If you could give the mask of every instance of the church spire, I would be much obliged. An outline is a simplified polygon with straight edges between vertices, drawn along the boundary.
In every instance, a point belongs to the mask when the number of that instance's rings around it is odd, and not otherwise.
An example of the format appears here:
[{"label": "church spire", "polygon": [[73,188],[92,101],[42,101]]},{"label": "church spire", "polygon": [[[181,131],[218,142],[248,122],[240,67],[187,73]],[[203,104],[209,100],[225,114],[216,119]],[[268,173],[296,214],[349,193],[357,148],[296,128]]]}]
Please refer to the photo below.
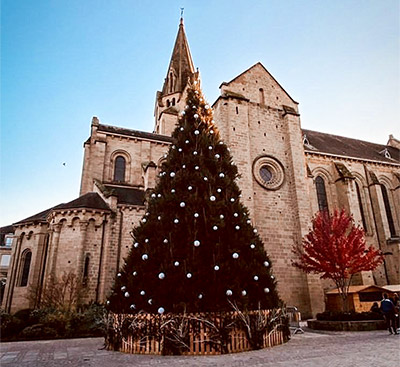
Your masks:
[{"label": "church spire", "polygon": [[183,91],[187,83],[188,78],[192,76],[195,72],[195,70],[184,28],[183,18],[181,16],[179,28],[175,43],[170,62],[166,78],[163,86],[162,93],[164,95],[175,93]]},{"label": "church spire", "polygon": [[155,114],[155,121],[154,132],[159,134],[170,135],[174,129],[177,122],[179,112],[183,110],[185,105],[185,91],[187,87],[188,81],[192,79],[199,72],[195,70],[185,32],[182,14],[181,14],[179,28],[172,54],[167,73],[162,90],[157,92],[154,116]]}]

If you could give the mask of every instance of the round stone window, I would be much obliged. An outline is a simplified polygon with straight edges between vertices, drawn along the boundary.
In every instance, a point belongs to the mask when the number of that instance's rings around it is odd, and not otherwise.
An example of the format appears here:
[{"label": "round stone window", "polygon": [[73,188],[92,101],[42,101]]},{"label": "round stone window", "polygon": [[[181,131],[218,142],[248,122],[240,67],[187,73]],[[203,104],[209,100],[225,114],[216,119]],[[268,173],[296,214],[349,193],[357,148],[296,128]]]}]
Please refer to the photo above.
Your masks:
[{"label": "round stone window", "polygon": [[275,190],[279,188],[283,184],[284,180],[284,173],[283,168],[280,162],[274,158],[270,156],[262,156],[255,159],[253,166],[253,174],[257,182],[262,186],[267,189]]}]

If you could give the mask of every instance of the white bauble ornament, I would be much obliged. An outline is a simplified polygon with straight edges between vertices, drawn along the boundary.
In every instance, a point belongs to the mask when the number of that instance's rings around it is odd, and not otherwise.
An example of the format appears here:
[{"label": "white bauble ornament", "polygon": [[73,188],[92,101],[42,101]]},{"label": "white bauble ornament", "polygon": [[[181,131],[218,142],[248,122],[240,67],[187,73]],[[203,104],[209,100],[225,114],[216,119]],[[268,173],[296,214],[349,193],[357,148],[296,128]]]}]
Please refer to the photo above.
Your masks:
[{"label": "white bauble ornament", "polygon": [[149,299],[148,302],[149,305],[152,305],[152,299]]},{"label": "white bauble ornament", "polygon": [[194,188],[192,186],[188,186],[188,190],[190,191]]},{"label": "white bauble ornament", "polygon": [[208,149],[211,150],[214,148],[211,146],[209,146]]},{"label": "white bauble ornament", "polygon": [[194,166],[195,170],[199,170],[199,166],[195,166],[195,168]]},{"label": "white bauble ornament", "polygon": [[106,303],[108,306],[110,303],[110,301],[108,299]]},{"label": "white bauble ornament", "polygon": [[129,292],[125,292],[124,295],[127,299],[130,295]]},{"label": "white bauble ornament", "polygon": [[204,181],[208,181],[208,178],[206,177],[203,178]]},{"label": "white bauble ornament", "polygon": [[135,270],[132,274],[133,276],[137,276],[137,272]]},{"label": "white bauble ornament", "polygon": [[189,280],[192,276],[192,274],[191,273],[187,273],[186,276]]},{"label": "white bauble ornament", "polygon": [[168,239],[166,237],[163,241],[163,243],[168,243]]},{"label": "white bauble ornament", "polygon": [[257,229],[253,229],[253,232],[256,233],[258,232]]},{"label": "white bauble ornament", "polygon": [[156,196],[156,194],[154,193],[150,196],[153,198],[157,197]]},{"label": "white bauble ornament", "polygon": [[210,201],[215,201],[216,199],[216,197],[215,196],[211,196],[210,199]]},{"label": "white bauble ornament", "polygon": [[186,167],[186,165],[182,165],[182,169],[185,169]]},{"label": "white bauble ornament", "polygon": [[157,197],[160,198],[161,198],[161,194],[158,194]]},{"label": "white bauble ornament", "polygon": [[217,271],[221,268],[217,265],[215,265],[214,268],[215,271]]},{"label": "white bauble ornament", "polygon": [[194,150],[193,155],[197,155],[198,153],[199,152],[195,151]]},{"label": "white bauble ornament", "polygon": [[145,291],[143,289],[140,293],[141,296],[144,296],[145,295]]},{"label": "white bauble ornament", "polygon": [[199,214],[198,213],[194,213],[194,217],[197,218],[199,217]]},{"label": "white bauble ornament", "polygon": [[135,248],[138,248],[139,245],[140,244],[136,242],[134,245]]},{"label": "white bauble ornament", "polygon": [[177,219],[174,219],[174,223],[177,224],[179,223],[179,219],[175,218]]},{"label": "white bauble ornament", "polygon": [[202,293],[201,295],[200,293],[198,296],[198,299],[202,299],[203,297]]},{"label": "white bauble ornament", "polygon": [[236,225],[235,228],[236,230],[240,230],[240,226],[238,225]]},{"label": "white bauble ornament", "polygon": [[171,193],[175,193],[176,192],[175,189],[171,189]]},{"label": "white bauble ornament", "polygon": [[255,247],[255,244],[251,244],[250,247],[251,249],[255,249],[256,245]]},{"label": "white bauble ornament", "polygon": [[158,312],[159,314],[163,314],[165,311],[163,307],[159,307],[161,308],[158,308]]},{"label": "white bauble ornament", "polygon": [[210,134],[214,134],[214,131],[212,130],[210,130]]},{"label": "white bauble ornament", "polygon": [[239,214],[235,212],[234,215],[234,217],[238,217],[239,215]]},{"label": "white bauble ornament", "polygon": [[145,240],[145,243],[148,243],[149,241],[149,239],[147,237]]},{"label": "white bauble ornament", "polygon": [[147,254],[143,254],[142,256],[142,260],[145,260],[143,261],[148,260],[148,255]]},{"label": "white bauble ornament", "polygon": [[183,207],[181,208],[185,207],[186,203],[185,205],[185,202],[181,202],[180,205],[180,207]]},{"label": "white bauble ornament", "polygon": [[218,226],[213,226],[213,230],[216,230],[214,231],[218,230]]},{"label": "white bauble ornament", "polygon": [[151,214],[148,212],[147,211],[145,215],[148,216]]},{"label": "white bauble ornament", "polygon": [[224,144],[222,140],[221,142],[220,140],[219,145],[223,145]]},{"label": "white bauble ornament", "polygon": [[121,289],[121,291],[125,291],[126,290],[126,286],[122,286]]},{"label": "white bauble ornament", "polygon": [[185,109],[189,109],[189,106],[187,105],[186,104]]},{"label": "white bauble ornament", "polygon": [[219,175],[220,178],[224,178],[225,177],[224,173],[221,172]]},{"label": "white bauble ornament", "polygon": [[165,158],[167,158],[167,154],[166,153],[162,156]]},{"label": "white bauble ornament", "polygon": [[[195,135],[199,135],[200,132],[199,132],[199,130],[196,130],[194,132]],[[195,117],[195,118],[197,118]],[[196,116],[196,115],[195,115]],[[197,116],[198,116],[198,115]]]},{"label": "white bauble ornament", "polygon": [[268,261],[265,261],[264,264],[265,267],[268,267],[270,265]]},{"label": "white bauble ornament", "polygon": [[247,294],[246,290],[242,290],[242,293],[241,291],[242,296],[246,296]]},{"label": "white bauble ornament", "polygon": [[188,144],[189,144],[189,140],[185,140],[185,143]]},{"label": "white bauble ornament", "polygon": [[171,172],[170,175],[170,177],[175,177],[175,172]]},{"label": "white bauble ornament", "polygon": [[236,200],[233,198],[231,198],[230,201],[233,202]]},{"label": "white bauble ornament", "polygon": [[226,292],[227,297],[228,296],[232,296],[233,292],[232,291],[228,289]]},{"label": "white bauble ornament", "polygon": [[252,278],[256,281],[260,280],[258,279],[260,278],[256,275]]},{"label": "white bauble ornament", "polygon": [[219,159],[220,157],[219,153],[218,155],[217,153],[215,156],[216,159]]},{"label": "white bauble ornament", "polygon": [[175,268],[176,267],[180,265],[179,261],[175,261],[174,264]]},{"label": "white bauble ornament", "polygon": [[117,276],[120,277],[123,275],[120,273],[118,273]]},{"label": "white bauble ornament", "polygon": [[179,147],[178,152],[182,152],[182,148],[180,148]]},{"label": "white bauble ornament", "polygon": [[220,189],[219,187],[217,190],[218,193],[221,193],[222,191],[221,187]]},{"label": "white bauble ornament", "polygon": [[136,309],[136,305],[135,304],[131,304],[130,307],[130,309]]},{"label": "white bauble ornament", "polygon": [[195,247],[196,247],[200,246],[200,242],[201,241],[195,240],[193,243]]},{"label": "white bauble ornament", "polygon": [[238,259],[239,258],[239,254],[237,253],[233,253],[232,255],[233,259]]},{"label": "white bauble ornament", "polygon": [[180,131],[184,131],[184,128],[182,127],[180,127]]},{"label": "white bauble ornament", "polygon": [[176,146],[174,145],[173,144],[171,148],[173,149],[176,149]]},{"label": "white bauble ornament", "polygon": [[251,224],[251,220],[249,219],[245,222],[247,222],[247,224]]},{"label": "white bauble ornament", "polygon": [[165,274],[161,272],[161,273],[158,274],[158,278],[161,280],[163,280],[165,278]]},{"label": "white bauble ornament", "polygon": [[161,220],[161,216],[159,216],[156,218],[160,221]]},{"label": "white bauble ornament", "polygon": [[270,291],[270,289],[268,288],[264,288],[264,292],[267,293],[271,292]]},{"label": "white bauble ornament", "polygon": [[221,214],[219,217],[221,218],[219,219],[224,219],[224,215]]},{"label": "white bauble ornament", "polygon": [[239,198],[243,197],[242,196],[242,194],[239,194]]},{"label": "white bauble ornament", "polygon": [[275,279],[276,278],[272,275],[271,274],[271,279]]}]

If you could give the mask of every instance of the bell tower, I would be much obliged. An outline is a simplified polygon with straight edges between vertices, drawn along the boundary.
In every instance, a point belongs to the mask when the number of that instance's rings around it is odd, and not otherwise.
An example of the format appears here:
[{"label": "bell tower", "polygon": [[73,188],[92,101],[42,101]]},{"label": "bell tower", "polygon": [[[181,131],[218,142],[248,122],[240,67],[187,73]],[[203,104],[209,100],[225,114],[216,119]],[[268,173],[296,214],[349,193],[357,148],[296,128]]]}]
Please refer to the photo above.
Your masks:
[{"label": "bell tower", "polygon": [[162,90],[157,92],[155,106],[155,120],[154,133],[165,135],[171,135],[178,120],[178,115],[180,111],[184,109],[186,97],[185,91],[189,79],[192,79],[196,72],[194,66],[186,36],[184,27],[183,18],[181,18],[178,32],[167,73]]}]

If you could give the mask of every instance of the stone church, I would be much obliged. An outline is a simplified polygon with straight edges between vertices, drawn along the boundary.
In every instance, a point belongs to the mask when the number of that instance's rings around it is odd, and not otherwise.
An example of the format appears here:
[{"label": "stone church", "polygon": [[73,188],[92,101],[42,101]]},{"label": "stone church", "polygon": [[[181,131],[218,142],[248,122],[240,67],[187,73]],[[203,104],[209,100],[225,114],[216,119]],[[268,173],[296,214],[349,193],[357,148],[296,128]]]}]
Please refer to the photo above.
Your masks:
[{"label": "stone church", "polygon": [[[387,146],[308,130],[301,128],[298,104],[260,62],[256,63],[232,80],[221,84],[220,95],[213,105],[214,117],[222,138],[228,145],[241,175],[238,183],[242,191],[242,200],[249,210],[253,224],[258,230],[271,259],[280,294],[287,305],[297,306],[305,316],[324,310],[324,290],[332,288],[332,284],[320,280],[318,276],[304,274],[291,265],[293,243],[299,242],[308,231],[311,218],[318,210],[344,208],[352,213],[357,223],[365,229],[367,241],[386,253],[384,264],[373,272],[360,273],[354,280],[354,284],[399,284],[400,214],[400,141],[390,135]],[[84,293],[81,302],[104,302],[132,243],[130,232],[145,213],[146,198],[155,186],[160,166],[172,141],[171,134],[184,107],[188,79],[196,73],[181,19],[167,74],[161,91],[156,94],[154,131],[150,133],[104,124],[96,117],[92,118],[90,136],[84,143],[84,157],[79,198],[69,202],[60,204],[1,229],[0,256],[9,256],[1,261],[0,272],[7,282],[2,296],[2,308],[10,312],[39,306],[41,298],[40,291],[52,277],[56,279],[67,273],[74,273],[82,282]],[[28,297],[34,290],[36,297]]]}]

